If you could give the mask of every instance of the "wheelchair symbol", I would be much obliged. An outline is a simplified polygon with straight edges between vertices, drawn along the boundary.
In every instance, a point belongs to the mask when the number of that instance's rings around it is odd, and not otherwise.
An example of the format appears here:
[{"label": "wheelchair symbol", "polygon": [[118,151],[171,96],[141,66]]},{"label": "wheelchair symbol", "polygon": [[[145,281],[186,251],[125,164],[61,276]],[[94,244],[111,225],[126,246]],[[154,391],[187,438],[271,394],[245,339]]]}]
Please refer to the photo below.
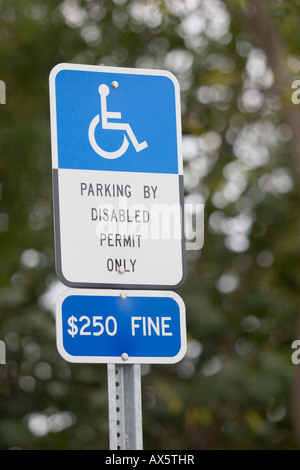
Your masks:
[{"label": "wheelchair symbol", "polygon": [[109,87],[103,83],[99,87],[98,91],[100,95],[101,107],[101,121],[102,129],[119,130],[124,130],[123,142],[120,148],[114,151],[106,151],[97,144],[95,137],[95,130],[100,121],[100,115],[96,115],[92,120],[89,126],[88,134],[90,143],[94,151],[103,158],[110,159],[115,159],[124,155],[128,148],[129,144],[128,138],[126,136],[126,132],[136,151],[139,152],[148,147],[146,140],[139,144],[129,124],[125,123],[109,122],[108,119],[121,119],[121,112],[108,112],[106,99],[110,92]]}]

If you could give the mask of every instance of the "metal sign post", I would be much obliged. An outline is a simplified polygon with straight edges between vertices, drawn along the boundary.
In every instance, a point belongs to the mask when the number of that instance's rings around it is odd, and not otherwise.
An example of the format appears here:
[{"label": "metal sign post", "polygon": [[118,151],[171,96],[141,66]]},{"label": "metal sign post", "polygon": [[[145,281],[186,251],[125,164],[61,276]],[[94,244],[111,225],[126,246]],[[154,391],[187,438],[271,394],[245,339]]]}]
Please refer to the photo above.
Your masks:
[{"label": "metal sign post", "polygon": [[142,450],[143,446],[142,425],[141,379],[140,364],[127,365],[115,364],[108,364],[107,368],[108,386],[109,424],[109,441],[111,450]]}]

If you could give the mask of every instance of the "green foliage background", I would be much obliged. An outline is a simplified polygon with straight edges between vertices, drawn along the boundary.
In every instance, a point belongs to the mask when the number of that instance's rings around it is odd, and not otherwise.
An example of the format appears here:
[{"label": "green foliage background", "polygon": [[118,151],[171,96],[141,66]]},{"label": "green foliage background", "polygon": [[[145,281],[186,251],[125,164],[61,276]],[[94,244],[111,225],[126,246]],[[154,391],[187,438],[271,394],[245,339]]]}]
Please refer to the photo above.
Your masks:
[{"label": "green foliage background", "polygon": [[300,423],[298,370],[291,360],[292,342],[300,337],[297,319],[299,312],[299,172],[300,168],[299,109],[292,101],[292,83],[300,73],[300,30],[299,1],[263,0],[170,0],[166,1],[108,0],[1,0],[0,5],[0,79],[6,83],[6,104],[0,107],[0,336],[7,346],[7,365],[0,365],[0,449],[108,449],[108,422],[106,365],[67,364],[56,351],[53,303],[61,287],[55,274],[54,255],[48,77],[53,66],[62,62],[168,69],[176,75],[181,85],[186,202],[205,203],[205,244],[201,251],[188,251],[188,280],[179,291],[187,306],[188,353],[178,365],[142,367],[144,449],[298,449]]}]

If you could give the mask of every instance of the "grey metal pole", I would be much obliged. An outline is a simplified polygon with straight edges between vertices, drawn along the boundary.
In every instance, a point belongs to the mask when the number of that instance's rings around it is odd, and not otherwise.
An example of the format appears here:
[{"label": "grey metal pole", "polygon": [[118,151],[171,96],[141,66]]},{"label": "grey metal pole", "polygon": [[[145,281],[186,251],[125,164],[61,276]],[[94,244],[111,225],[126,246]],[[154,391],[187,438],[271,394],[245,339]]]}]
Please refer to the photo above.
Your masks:
[{"label": "grey metal pole", "polygon": [[140,364],[107,364],[108,390],[109,424],[109,441],[111,450],[143,450],[142,422],[141,387],[141,373]]}]

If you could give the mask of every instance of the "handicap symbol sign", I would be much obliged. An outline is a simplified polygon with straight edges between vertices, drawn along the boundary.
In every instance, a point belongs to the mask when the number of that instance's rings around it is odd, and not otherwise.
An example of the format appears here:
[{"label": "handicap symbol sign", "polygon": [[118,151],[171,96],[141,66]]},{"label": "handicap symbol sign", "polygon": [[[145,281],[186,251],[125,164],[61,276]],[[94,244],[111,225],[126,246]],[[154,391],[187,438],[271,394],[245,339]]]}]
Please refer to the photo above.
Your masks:
[{"label": "handicap symbol sign", "polygon": [[149,146],[146,141],[139,143],[136,138],[129,123],[110,122],[109,119],[121,119],[121,112],[109,112],[107,109],[107,98],[110,92],[109,86],[102,84],[98,88],[101,104],[101,120],[99,114],[94,117],[89,126],[89,141],[94,151],[103,158],[112,159],[119,158],[125,153],[129,146],[129,142],[125,134],[124,135],[123,143],[120,148],[114,151],[106,151],[97,144],[95,137],[95,130],[100,121],[102,129],[121,130],[125,130],[133,145],[136,151],[139,152]]},{"label": "handicap symbol sign", "polygon": [[[178,82],[174,75],[167,71],[96,66],[89,66],[77,64],[59,64],[52,69],[50,76],[52,127],[55,131],[52,136],[53,160],[54,168],[118,171],[153,173],[182,174],[180,95]],[[113,83],[118,83],[114,88]]]},{"label": "handicap symbol sign", "polygon": [[179,288],[185,280],[185,251],[183,205],[183,175],[180,94],[179,85],[174,75],[167,71],[77,64],[59,64],[53,68],[50,74],[50,105],[55,234],[56,271],[62,282],[71,287],[116,288]]}]

